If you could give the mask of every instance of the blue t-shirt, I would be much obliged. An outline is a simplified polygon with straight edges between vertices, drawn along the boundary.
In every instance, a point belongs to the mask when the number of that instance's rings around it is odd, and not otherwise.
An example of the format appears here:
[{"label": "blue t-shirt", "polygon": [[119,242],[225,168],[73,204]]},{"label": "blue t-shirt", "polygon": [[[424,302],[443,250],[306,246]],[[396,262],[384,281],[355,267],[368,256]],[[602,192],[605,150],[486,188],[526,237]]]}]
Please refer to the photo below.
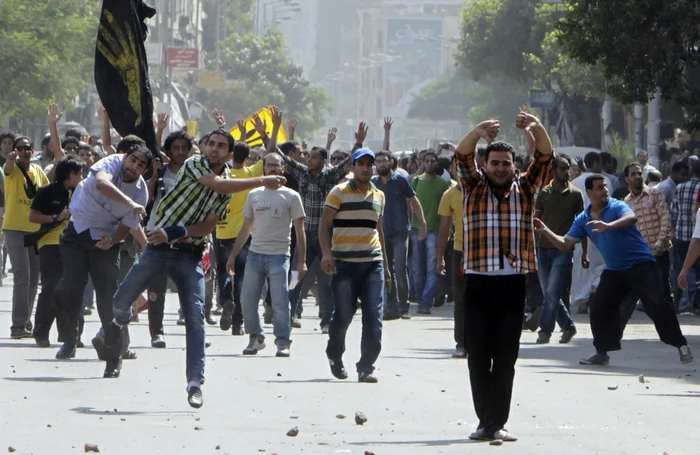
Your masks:
[{"label": "blue t-shirt", "polygon": [[371,181],[380,190],[385,194],[385,206],[382,225],[384,237],[387,237],[406,233],[410,231],[410,227],[407,210],[407,201],[417,195],[406,178],[397,173],[392,171],[391,177],[385,185],[380,176],[373,177]]},{"label": "blue t-shirt", "polygon": [[[638,229],[635,225],[622,229],[616,229],[602,233],[593,231],[593,227],[587,226],[587,222],[594,221],[590,214],[591,206],[590,203],[585,210],[577,216],[567,236],[580,240],[587,235],[600,251],[606,263],[606,269],[613,271],[623,271],[645,262],[655,262],[655,258]],[[608,204],[603,210],[600,216],[600,220],[609,223],[616,221],[624,215],[632,211],[626,203],[611,198]]]}]

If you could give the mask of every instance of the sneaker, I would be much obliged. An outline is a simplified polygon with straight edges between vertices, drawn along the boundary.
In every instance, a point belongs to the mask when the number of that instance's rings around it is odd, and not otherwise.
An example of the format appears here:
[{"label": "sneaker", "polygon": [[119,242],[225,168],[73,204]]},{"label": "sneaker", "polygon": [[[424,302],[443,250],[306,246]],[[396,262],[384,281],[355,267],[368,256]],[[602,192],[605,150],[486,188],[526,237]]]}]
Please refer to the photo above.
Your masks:
[{"label": "sneaker", "polygon": [[680,360],[682,364],[685,364],[690,363],[693,361],[693,357],[692,353],[687,345],[683,346],[682,346],[678,349],[680,356]]},{"label": "sneaker", "polygon": [[158,335],[153,336],[151,342],[151,346],[154,348],[166,348],[166,342],[164,338],[164,335],[160,334],[156,334]]},{"label": "sneaker", "polygon": [[92,309],[88,307],[84,307],[82,310],[82,314],[85,316],[87,316],[92,315]]},{"label": "sneaker", "polygon": [[540,332],[536,341],[536,344],[549,344],[550,340],[550,336],[543,332]]},{"label": "sneaker", "polygon": [[384,313],[383,319],[384,321],[388,321],[397,320],[401,318],[401,314],[397,311],[389,311]]},{"label": "sneaker", "polygon": [[609,365],[609,355],[597,353],[587,358],[579,360],[579,364],[584,365]]},{"label": "sneaker", "polygon": [[223,313],[223,308],[218,306],[216,308],[212,310],[211,314],[218,316],[221,316]]},{"label": "sneaker", "polygon": [[202,407],[203,403],[203,397],[202,392],[200,387],[193,386],[188,388],[187,392],[188,394],[188,402],[191,407],[197,409]]},{"label": "sneaker", "polygon": [[277,348],[276,357],[281,357],[286,358],[290,357],[290,346],[287,344],[279,344],[281,345],[277,345]]},{"label": "sneaker", "polygon": [[426,306],[419,306],[417,310],[417,314],[430,315],[431,313],[431,308]]},{"label": "sneaker", "polygon": [[401,319],[406,320],[410,320],[411,318],[411,316],[409,312],[403,312],[405,313],[401,313]]},{"label": "sneaker", "polygon": [[179,316],[179,317],[176,323],[179,326],[184,326],[186,325],[186,321],[184,317],[185,316]]},{"label": "sneaker", "polygon": [[362,372],[358,374],[358,382],[363,383],[377,383],[378,381],[377,377],[375,376],[371,373],[366,372]]},{"label": "sneaker", "polygon": [[217,319],[211,316],[211,313],[205,315],[205,320],[207,324],[212,325],[217,325],[218,323]]},{"label": "sneaker", "polygon": [[322,324],[321,329],[322,334],[328,334],[329,332],[329,326],[327,325],[323,325]]},{"label": "sneaker", "polygon": [[68,360],[76,356],[76,347],[65,343],[61,347],[54,357],[57,359],[64,360]]},{"label": "sneaker", "polygon": [[301,328],[302,326],[301,322],[299,318],[295,316],[292,320],[292,327],[295,328]]},{"label": "sneaker", "polygon": [[560,344],[568,344],[571,340],[577,333],[577,332],[576,328],[572,328],[571,330],[564,330],[561,337],[559,341]]},{"label": "sneaker", "polygon": [[500,440],[506,442],[513,442],[517,441],[517,437],[511,434],[505,429],[502,429],[495,432],[490,439],[491,440]]},{"label": "sneaker", "polygon": [[469,439],[471,440],[484,441],[488,440],[487,436],[485,434],[485,430],[482,428],[478,428],[477,430],[469,435]]},{"label": "sneaker", "polygon": [[265,348],[264,336],[260,335],[251,334],[249,343],[247,347],[242,351],[243,355],[255,355],[261,350]]},{"label": "sneaker", "polygon": [[33,338],[33,336],[32,332],[23,327],[16,329],[11,329],[11,338],[14,339],[20,339]]},{"label": "sneaker", "polygon": [[223,331],[227,331],[231,328],[232,324],[233,306],[232,304],[225,304],[223,311],[219,320],[220,328]]},{"label": "sneaker", "polygon": [[136,351],[128,350],[126,352],[122,354],[122,359],[127,360],[134,360],[138,358]]},{"label": "sneaker", "polygon": [[467,348],[461,347],[457,347],[455,351],[452,355],[453,358],[467,358],[468,356],[466,349]]},{"label": "sneaker", "polygon": [[338,379],[344,380],[348,378],[348,374],[344,367],[342,360],[335,360],[328,358],[329,363],[333,376]]},{"label": "sneaker", "polygon": [[235,336],[241,336],[245,335],[245,333],[243,327],[239,324],[232,324],[231,329],[232,335]]},{"label": "sneaker", "polygon": [[538,307],[525,322],[526,328],[533,332],[537,331],[540,324],[540,321],[543,310],[543,307]]},{"label": "sneaker", "polygon": [[38,347],[45,348],[51,347],[50,346],[50,342],[48,338],[49,337],[35,337],[35,341]]}]

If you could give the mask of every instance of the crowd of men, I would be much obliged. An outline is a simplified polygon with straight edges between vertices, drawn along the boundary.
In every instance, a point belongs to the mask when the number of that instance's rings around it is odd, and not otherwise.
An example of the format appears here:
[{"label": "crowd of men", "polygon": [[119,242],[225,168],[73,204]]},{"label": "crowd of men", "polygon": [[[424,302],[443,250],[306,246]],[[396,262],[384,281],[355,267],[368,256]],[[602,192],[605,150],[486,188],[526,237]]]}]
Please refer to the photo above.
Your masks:
[{"label": "crowd of men", "polygon": [[[693,359],[677,317],[700,313],[700,223],[695,223],[700,203],[700,160],[693,156],[675,162],[663,182],[644,151],[619,174],[611,154],[591,152],[579,160],[556,154],[546,130],[538,119],[522,108],[514,121],[528,143],[524,158],[510,144],[496,140],[501,124],[493,120],[480,123],[457,145],[446,143],[401,158],[391,151],[392,119],[385,119],[382,150],[374,152],[363,146],[369,129],[363,122],[357,127],[352,150],[331,150],[338,129],[330,129],[325,147],[304,148],[294,140],[295,120],[288,121],[289,142],[277,144],[283,113],[271,106],[272,134],[257,115],[253,123],[265,146],[255,149],[234,140],[220,111],[214,112],[219,128],[196,140],[183,131],[172,131],[162,140],[169,119],[163,113],[156,124],[160,150],[149,150],[141,138],[126,135],[113,146],[108,113],[103,112],[103,138],[88,138],[71,129],[61,138],[57,127],[62,115],[55,104],[48,108],[49,131],[37,152],[30,137],[0,134],[0,158],[4,215],[1,240],[13,272],[12,339],[34,338],[38,347],[51,347],[50,332],[55,320],[60,346],[55,358],[70,360],[82,346],[83,318],[91,314],[93,293],[102,328],[91,340],[99,358],[106,362],[104,378],[119,378],[123,361],[138,357],[129,347],[128,325],[146,308],[153,349],[167,347],[163,322],[165,295],[169,287],[178,291],[181,324],[186,330],[186,376],[188,404],[202,407],[207,323],[248,339],[243,355],[255,355],[266,347],[266,332],[259,315],[259,302],[264,301],[264,324],[271,324],[277,357],[290,357],[294,328],[301,328],[302,299],[310,292],[315,295],[331,373],[340,380],[349,378],[343,360],[347,330],[359,308],[362,313],[361,357],[356,364],[359,382],[376,384],[375,365],[381,351],[383,321],[411,319],[412,314],[430,315],[432,309],[454,301],[454,358],[467,358],[473,399],[479,424],[471,439],[515,441],[506,428],[522,329],[539,330],[537,344],[549,344],[558,323],[562,331],[558,343],[568,344],[578,332],[570,312],[589,313],[595,353],[579,362],[586,365],[608,365],[610,352],[621,349],[624,327],[636,308],[648,313],[662,341],[678,349],[682,364]],[[235,127],[247,138],[246,124],[241,120]]]}]

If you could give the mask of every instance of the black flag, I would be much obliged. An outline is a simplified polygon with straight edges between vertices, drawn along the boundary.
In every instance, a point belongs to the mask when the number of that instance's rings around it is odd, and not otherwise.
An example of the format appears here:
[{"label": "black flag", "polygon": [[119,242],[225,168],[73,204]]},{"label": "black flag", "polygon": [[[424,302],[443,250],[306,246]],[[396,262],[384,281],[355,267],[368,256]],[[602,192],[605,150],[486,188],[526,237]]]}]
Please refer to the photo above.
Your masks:
[{"label": "black flag", "polygon": [[154,16],[157,10],[140,0],[103,0],[102,9],[96,44],[95,61],[95,82],[102,103],[110,118],[112,124],[119,134],[123,136],[133,134],[145,140],[147,147],[157,154],[158,149],[153,122],[153,99],[148,74],[148,66],[144,42],[147,32],[146,19]]}]

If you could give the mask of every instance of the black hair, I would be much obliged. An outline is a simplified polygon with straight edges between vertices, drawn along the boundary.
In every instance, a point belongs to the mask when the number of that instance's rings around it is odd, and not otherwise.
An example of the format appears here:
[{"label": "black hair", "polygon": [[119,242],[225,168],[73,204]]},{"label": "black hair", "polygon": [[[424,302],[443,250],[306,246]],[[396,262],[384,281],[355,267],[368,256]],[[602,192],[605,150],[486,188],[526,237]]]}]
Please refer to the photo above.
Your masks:
[{"label": "black hair", "polygon": [[589,176],[588,176],[585,181],[585,189],[588,190],[592,190],[594,182],[597,181],[601,180],[605,182],[605,177],[601,174],[593,174]]},{"label": "black hair", "polygon": [[571,158],[569,155],[565,154],[557,154],[554,159],[553,162],[553,168],[554,170],[558,169],[560,160],[566,160],[568,165],[571,166]]},{"label": "black hair", "polygon": [[241,141],[237,141],[233,148],[233,162],[239,164],[243,164],[250,155],[250,146],[246,143]]},{"label": "black hair", "polygon": [[74,137],[72,136],[68,136],[63,139],[61,143],[61,147],[65,150],[68,145],[73,144],[77,147],[80,145],[80,141]]},{"label": "black hair", "polygon": [[48,148],[51,138],[50,134],[48,134],[44,136],[41,143],[42,149],[46,146]]},{"label": "black hair", "polygon": [[208,142],[209,134],[206,134],[200,138],[198,142],[198,147],[200,147],[201,149],[202,144],[206,144],[207,140]]},{"label": "black hair", "polygon": [[13,144],[12,146],[13,150],[16,149],[18,143],[22,140],[26,140],[28,141],[30,146],[33,148],[33,142],[30,137],[24,136],[18,136],[14,138]]},{"label": "black hair", "polygon": [[478,146],[477,149],[477,154],[481,157],[485,159],[486,159],[487,155],[487,148],[482,146]]},{"label": "black hair", "polygon": [[514,161],[514,163],[516,163],[520,164],[521,168],[525,168],[525,162],[522,156],[515,156]]},{"label": "black hair", "polygon": [[445,171],[450,172],[450,168],[452,164],[452,159],[449,158],[445,156],[438,158],[438,163],[440,167],[440,168],[443,172]]},{"label": "black hair", "polygon": [[500,141],[490,143],[486,149],[484,158],[488,163],[489,156],[491,152],[508,152],[511,154],[511,158],[515,163],[516,159],[516,156],[514,148],[506,142]]},{"label": "black hair", "polygon": [[125,152],[127,157],[135,153],[140,153],[144,155],[147,159],[147,163],[146,168],[150,168],[153,162],[154,158],[153,152],[149,148],[144,145],[139,144],[135,144]]},{"label": "black hair", "polygon": [[280,150],[287,156],[291,153],[297,150],[299,143],[293,141],[289,141],[279,145]]},{"label": "black hair", "polygon": [[14,133],[10,132],[5,132],[0,134],[0,142],[2,142],[5,138],[9,138],[14,142],[16,138],[16,136]]},{"label": "black hair", "polygon": [[64,137],[64,138],[73,137],[79,140],[81,139],[82,135],[79,129],[71,128],[65,132]]},{"label": "black hair", "polygon": [[432,156],[436,159],[435,160],[437,164],[439,158],[438,157],[437,153],[433,150],[432,149],[428,149],[420,152],[421,153],[423,153],[423,159],[424,161],[427,156]]},{"label": "black hair", "polygon": [[211,138],[211,136],[215,135],[219,135],[224,136],[227,140],[229,145],[228,150],[229,154],[233,151],[234,145],[236,141],[235,140],[230,133],[230,132],[222,128],[218,128],[208,134],[207,140],[207,144]]},{"label": "black hair", "polygon": [[60,183],[64,182],[70,178],[71,174],[76,173],[81,173],[86,164],[85,162],[81,160],[71,156],[66,156],[57,163],[55,168],[54,181]]},{"label": "black hair", "polygon": [[614,168],[616,168],[618,164],[618,160],[614,157],[612,157],[612,163]]},{"label": "black hair", "polygon": [[137,145],[141,146],[145,146],[145,141],[139,137],[135,135],[128,135],[120,140],[116,147],[117,153],[128,153],[133,147]]},{"label": "black hair", "polygon": [[181,131],[175,131],[170,133],[166,138],[163,145],[163,148],[167,154],[169,153],[173,143],[177,140],[184,140],[187,145],[188,151],[191,151],[193,147],[193,140],[191,136],[184,131],[180,130]]},{"label": "black hair", "polygon": [[337,153],[343,155],[343,159],[345,159],[349,156],[349,152],[347,150],[341,149],[336,149],[331,155],[331,156]]},{"label": "black hair", "polygon": [[320,154],[322,159],[325,160],[329,159],[328,158],[328,152],[325,148],[321,147],[313,147],[315,148],[311,150],[313,151],[317,151]]},{"label": "black hair", "polygon": [[662,177],[661,173],[657,170],[653,170],[648,173],[647,178],[647,183],[652,182],[661,182],[662,178]]},{"label": "black hair", "polygon": [[674,163],[671,169],[672,172],[679,172],[683,170],[689,171],[690,169],[687,163],[686,163],[682,161],[676,161],[678,162]]},{"label": "black hair", "polygon": [[394,160],[394,158],[391,152],[387,150],[382,150],[378,152],[377,152],[375,156],[375,160],[379,158],[381,156],[386,156],[390,161],[393,160]]},{"label": "black hair", "polygon": [[601,161],[603,165],[609,164],[613,164],[614,162],[614,157],[608,152],[601,152],[600,155]]},{"label": "black hair", "polygon": [[594,166],[598,163],[601,162],[601,155],[597,152],[595,152],[591,151],[586,154],[584,158],[584,163],[587,169],[589,169]]},{"label": "black hair", "polygon": [[627,177],[629,176],[629,171],[631,167],[640,167],[641,170],[642,166],[639,162],[634,162],[624,167],[624,176]]}]

